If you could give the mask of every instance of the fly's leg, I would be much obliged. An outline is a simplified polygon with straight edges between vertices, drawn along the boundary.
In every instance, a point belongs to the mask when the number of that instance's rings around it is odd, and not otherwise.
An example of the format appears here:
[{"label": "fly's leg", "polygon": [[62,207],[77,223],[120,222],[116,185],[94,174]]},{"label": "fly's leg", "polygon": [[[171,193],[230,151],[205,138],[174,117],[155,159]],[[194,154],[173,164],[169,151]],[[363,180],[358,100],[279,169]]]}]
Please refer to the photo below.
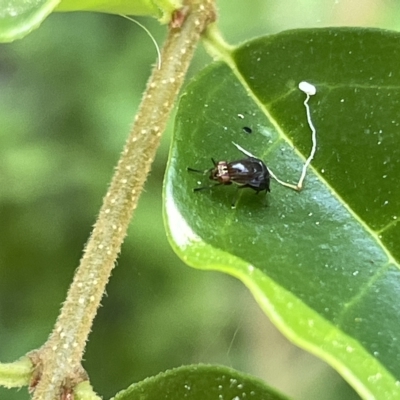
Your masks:
[{"label": "fly's leg", "polygon": [[192,190],[195,192],[199,191],[212,189],[214,187],[222,185],[222,183],[217,183],[207,186],[195,188]]}]

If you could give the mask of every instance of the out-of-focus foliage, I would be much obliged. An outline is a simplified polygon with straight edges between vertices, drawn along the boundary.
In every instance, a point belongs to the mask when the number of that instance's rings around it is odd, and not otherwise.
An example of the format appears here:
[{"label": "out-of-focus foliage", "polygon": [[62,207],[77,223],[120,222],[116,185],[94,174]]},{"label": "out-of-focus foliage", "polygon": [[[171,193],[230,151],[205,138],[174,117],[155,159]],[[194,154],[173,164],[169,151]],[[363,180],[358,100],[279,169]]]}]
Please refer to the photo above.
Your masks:
[{"label": "out-of-focus foliage", "polygon": [[[138,27],[119,17],[84,13],[52,15],[37,31],[20,41],[0,47],[0,359],[5,362],[13,360],[44,342],[49,334],[77,265],[140,99],[151,65],[157,59],[148,37]],[[356,399],[355,395],[337,375],[318,361],[291,346],[270,326],[241,283],[221,274],[196,271],[184,266],[171,251],[165,237],[161,214],[161,188],[169,141],[167,132],[115,270],[93,328],[85,357],[85,364],[95,389],[106,398],[133,382],[185,363],[212,362],[226,364],[266,379],[269,384],[298,399],[334,399]],[[358,5],[358,13],[349,12],[350,1],[330,1],[312,2],[252,0],[252,7],[246,1],[220,0],[221,29],[232,42],[295,27],[360,24],[395,28],[396,10],[385,9],[386,2],[373,1],[361,12],[363,6]],[[29,398],[24,389],[18,392],[0,389],[0,398],[20,400]],[[161,43],[164,31],[151,19],[143,21]],[[210,60],[201,49],[191,69],[196,70]],[[361,20],[353,21],[348,19],[351,14]]]},{"label": "out-of-focus foliage", "polygon": [[2,0],[0,3],[0,42],[11,42],[24,37],[40,26],[49,15],[54,11],[91,11],[109,13],[120,15],[151,16],[159,19],[159,21],[164,23],[169,22],[173,12],[181,7],[181,0],[137,0],[133,1],[127,0]]}]

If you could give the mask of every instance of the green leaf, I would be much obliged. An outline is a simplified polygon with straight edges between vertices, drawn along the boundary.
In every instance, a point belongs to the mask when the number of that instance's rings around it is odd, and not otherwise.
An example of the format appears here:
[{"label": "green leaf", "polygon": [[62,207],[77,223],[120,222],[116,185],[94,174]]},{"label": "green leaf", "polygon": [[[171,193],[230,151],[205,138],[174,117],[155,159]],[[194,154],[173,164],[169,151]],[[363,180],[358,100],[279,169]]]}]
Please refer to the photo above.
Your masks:
[{"label": "green leaf", "polygon": [[258,380],[232,369],[220,366],[204,365],[191,365],[170,370],[153,377],[148,378],[143,381],[133,385],[115,396],[114,400],[132,400],[136,399],[145,400],[180,400],[184,399],[191,400],[197,400],[233,399],[236,400],[246,399],[269,400],[283,400],[287,398],[279,394]]},{"label": "green leaf", "polygon": [[144,16],[151,16],[159,19],[163,22],[169,22],[172,12],[182,6],[182,0],[137,0],[133,1],[129,0],[84,0],[62,0],[56,10],[57,11],[93,11],[117,14]]},{"label": "green leaf", "polygon": [[41,23],[52,11],[56,7],[60,0],[0,0],[0,42],[10,42],[22,38],[38,27]]},{"label": "green leaf", "polygon": [[[174,136],[165,183],[165,216],[171,242],[179,256],[192,267],[222,271],[238,278],[246,284],[270,319],[295,343],[325,360],[341,373],[364,398],[400,399],[400,276],[399,269],[400,247],[400,187],[398,183],[400,172],[400,34],[388,31],[342,28],[333,29],[294,30],[248,42],[226,55],[227,63],[215,63],[193,80],[182,97],[176,119]],[[303,103],[305,96],[297,87],[302,80],[316,85],[317,93],[310,101],[312,119],[317,130],[318,148],[305,182],[305,189],[299,194],[272,181],[266,207],[262,194],[255,196],[251,189],[241,190],[236,209],[230,209],[236,187],[220,186],[208,191],[193,192],[193,188],[211,184],[206,175],[188,173],[187,167],[203,170],[212,167],[210,158],[229,161],[245,157],[232,145],[233,141],[263,160],[280,179],[296,183],[305,159],[310,152],[311,136]],[[244,127],[251,127],[252,133],[245,132]]]},{"label": "green leaf", "polygon": [[168,22],[173,11],[181,6],[181,0],[116,0],[112,1],[106,0],[64,0],[60,2],[60,0],[0,0],[0,42],[10,42],[25,36],[38,27],[52,11],[93,11],[118,14],[140,15],[156,17],[162,22]]}]

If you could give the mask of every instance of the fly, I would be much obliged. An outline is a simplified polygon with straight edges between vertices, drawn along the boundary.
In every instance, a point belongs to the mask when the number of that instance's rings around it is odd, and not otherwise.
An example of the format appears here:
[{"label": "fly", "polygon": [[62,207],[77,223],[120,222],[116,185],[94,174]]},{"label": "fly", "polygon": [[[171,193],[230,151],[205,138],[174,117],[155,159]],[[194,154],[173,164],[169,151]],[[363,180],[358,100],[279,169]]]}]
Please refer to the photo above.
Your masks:
[{"label": "fly", "polygon": [[[217,182],[211,185],[195,188],[194,191],[198,191],[210,189],[216,186],[236,184],[238,189],[249,188],[255,190],[257,195],[260,191],[270,192],[270,178],[274,179],[281,185],[299,192],[302,190],[304,181],[308,167],[313,159],[317,149],[317,141],[316,130],[312,122],[308,102],[311,96],[315,95],[317,90],[315,86],[305,81],[301,81],[297,87],[306,94],[306,99],[304,103],[306,110],[307,121],[312,133],[312,146],[310,154],[303,166],[300,178],[297,184],[293,184],[280,180],[272,171],[268,169],[264,162],[237,144],[233,142],[237,149],[247,156],[247,158],[229,162],[227,161],[215,161],[212,157],[213,167],[204,171],[188,168],[188,171],[209,175],[209,179]],[[250,127],[244,127],[245,133],[253,133]],[[232,207],[235,208],[237,197],[237,191],[235,197],[232,203]],[[238,114],[239,118],[244,119],[243,114]]]},{"label": "fly", "polygon": [[[214,184],[202,187],[194,188],[194,192],[211,189],[216,186],[236,184],[238,189],[249,188],[255,190],[257,195],[260,191],[270,192],[270,173],[264,162],[256,157],[249,156],[246,158],[229,162],[227,161],[215,161],[212,157],[213,167],[204,171],[191,168],[188,168],[188,171],[199,173],[206,175],[208,174],[210,180],[217,181]],[[235,207],[237,199],[237,192],[232,203],[232,207]]]}]

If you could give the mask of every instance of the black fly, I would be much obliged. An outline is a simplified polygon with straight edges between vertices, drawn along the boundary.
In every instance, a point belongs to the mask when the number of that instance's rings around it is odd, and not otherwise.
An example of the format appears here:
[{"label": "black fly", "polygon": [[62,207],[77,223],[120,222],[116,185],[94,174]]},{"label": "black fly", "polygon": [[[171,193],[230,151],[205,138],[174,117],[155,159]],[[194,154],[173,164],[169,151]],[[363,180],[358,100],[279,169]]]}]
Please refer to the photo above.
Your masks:
[{"label": "black fly", "polygon": [[[219,161],[217,162],[213,159],[211,159],[215,167],[203,171],[191,168],[188,168],[188,171],[209,175],[209,179],[218,182],[211,185],[202,187],[195,188],[194,191],[198,191],[210,189],[216,186],[236,184],[238,189],[246,188],[250,188],[256,191],[257,194],[262,191],[270,192],[270,173],[263,161],[255,157],[251,156],[245,152],[244,154],[248,156],[247,158],[229,162],[227,161]],[[237,194],[232,203],[232,207],[235,207]]]}]

